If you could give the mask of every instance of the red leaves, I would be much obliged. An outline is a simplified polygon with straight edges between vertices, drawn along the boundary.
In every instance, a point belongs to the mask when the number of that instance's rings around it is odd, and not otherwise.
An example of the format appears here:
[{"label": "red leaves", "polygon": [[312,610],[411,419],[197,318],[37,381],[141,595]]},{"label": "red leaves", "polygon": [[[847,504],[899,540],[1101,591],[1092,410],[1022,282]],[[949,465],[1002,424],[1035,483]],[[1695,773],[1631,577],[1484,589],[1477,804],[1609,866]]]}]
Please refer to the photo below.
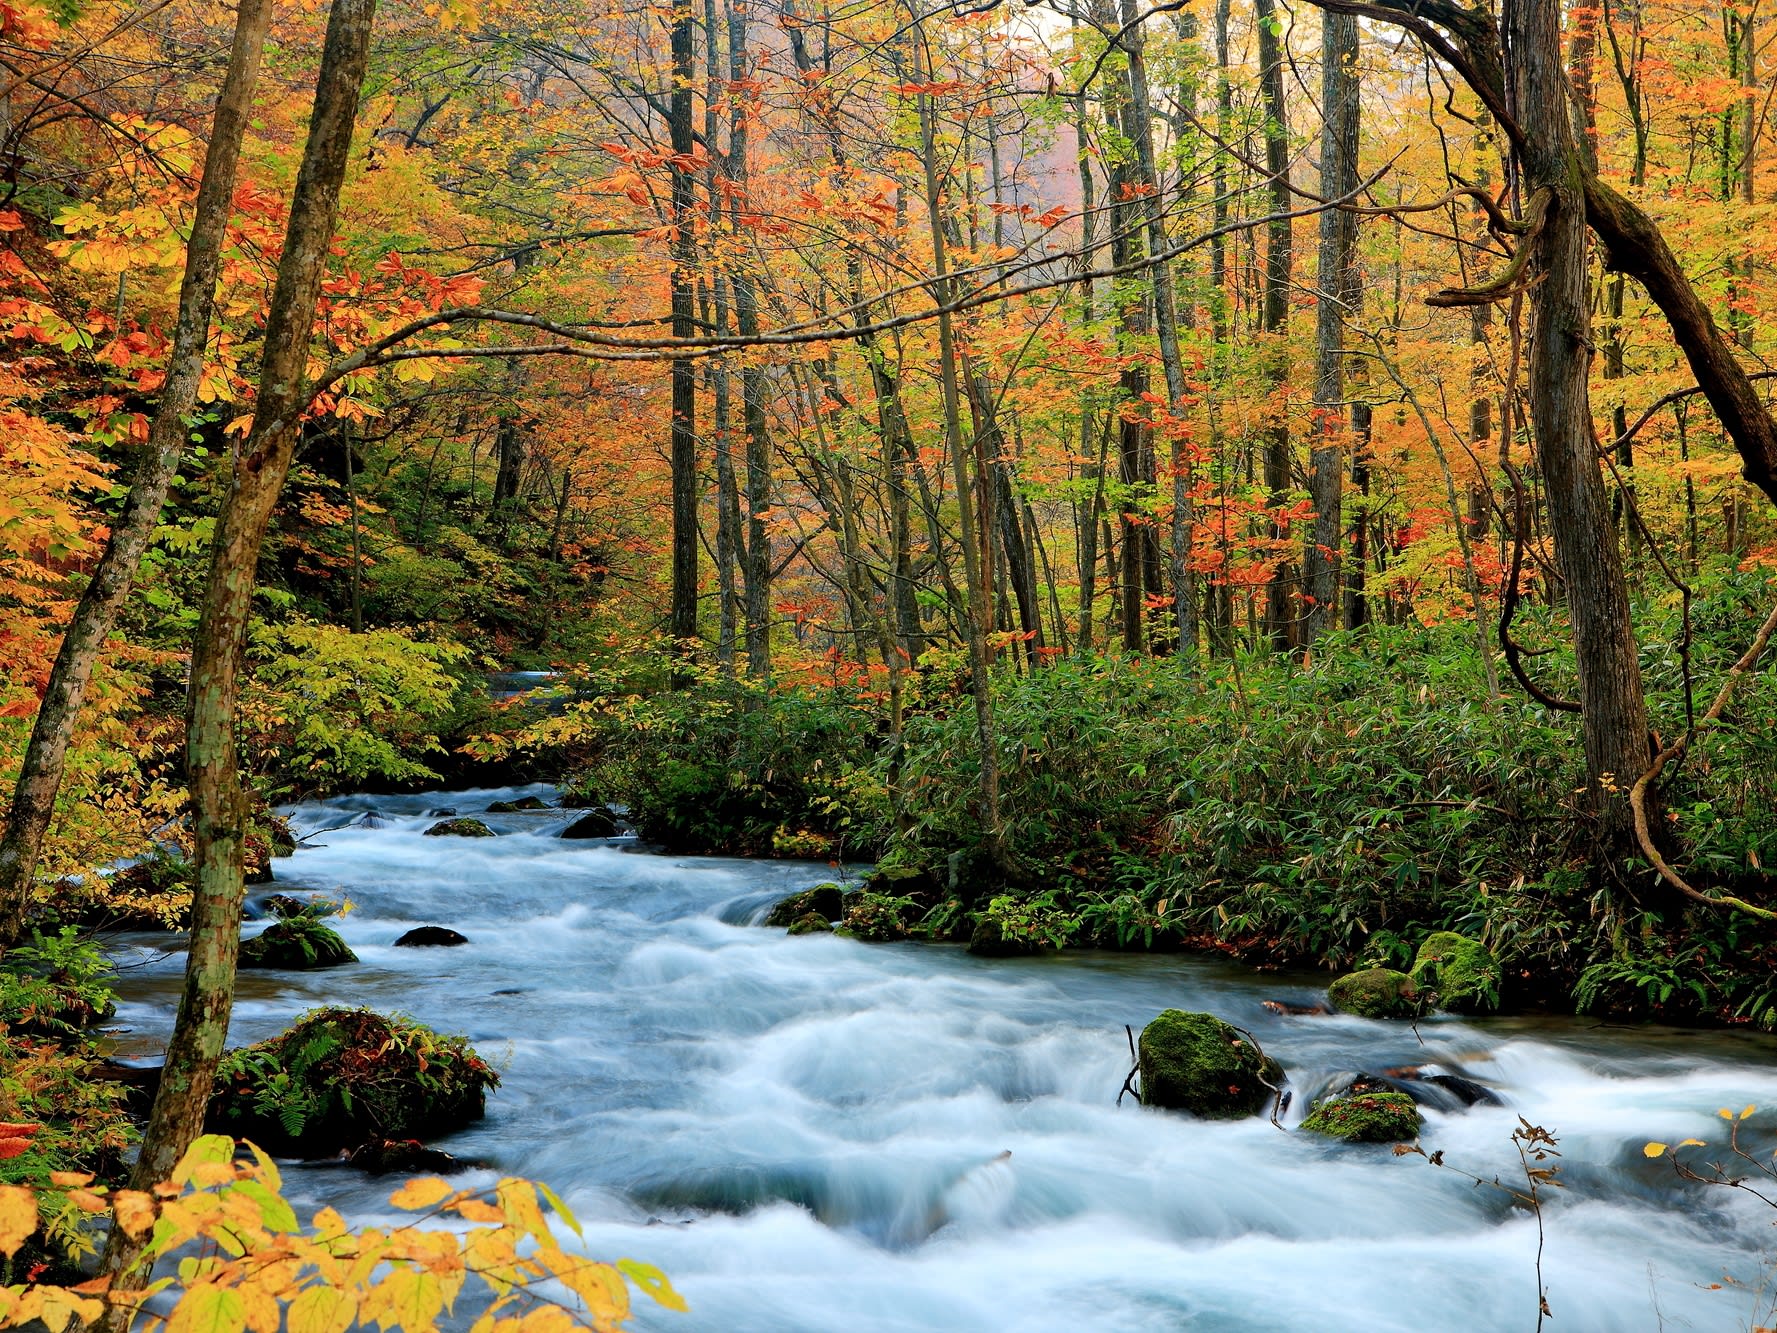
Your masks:
[{"label": "red leaves", "polygon": [[[32,1139],[43,1126],[37,1124],[0,1122],[0,1159],[8,1159],[20,1156],[29,1149]],[[24,715],[13,711],[20,706],[15,703],[0,711],[0,715],[7,716]],[[34,703],[26,703],[24,713],[34,711]]]}]

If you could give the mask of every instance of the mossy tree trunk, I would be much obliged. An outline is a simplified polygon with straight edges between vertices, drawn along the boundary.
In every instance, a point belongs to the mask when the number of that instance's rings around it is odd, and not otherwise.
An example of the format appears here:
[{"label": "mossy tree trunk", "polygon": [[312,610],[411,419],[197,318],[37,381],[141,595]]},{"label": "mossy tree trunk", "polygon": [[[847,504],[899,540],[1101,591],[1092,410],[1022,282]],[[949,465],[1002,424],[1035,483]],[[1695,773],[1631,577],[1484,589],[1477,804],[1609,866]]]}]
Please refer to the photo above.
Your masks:
[{"label": "mossy tree trunk", "polygon": [[[264,356],[252,423],[233,460],[233,472],[218,521],[194,649],[187,711],[189,780],[196,848],[196,879],[186,980],[163,1074],[130,1183],[141,1190],[165,1180],[202,1128],[214,1075],[226,1039],[232,1005],[244,892],[242,859],[246,810],[234,736],[240,676],[260,548],[290,465],[300,421],[310,397],[306,368],[317,299],[330,250],[368,56],[376,0],[333,0],[324,44],[308,138],[292,197],[287,234],[266,324]],[[102,1269],[122,1288],[141,1285],[140,1245],[116,1229],[108,1241]]]}]

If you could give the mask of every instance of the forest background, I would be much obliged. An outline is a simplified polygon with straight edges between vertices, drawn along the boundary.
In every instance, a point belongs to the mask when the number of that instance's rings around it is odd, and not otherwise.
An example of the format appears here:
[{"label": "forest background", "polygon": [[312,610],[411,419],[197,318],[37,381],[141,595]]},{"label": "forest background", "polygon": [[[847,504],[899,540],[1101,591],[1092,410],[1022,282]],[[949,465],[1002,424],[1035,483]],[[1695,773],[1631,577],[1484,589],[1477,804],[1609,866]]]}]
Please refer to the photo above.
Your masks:
[{"label": "forest background", "polygon": [[[1,3],[0,331],[0,772],[13,795],[0,860],[1,935],[25,981],[56,973],[58,929],[189,920],[194,891],[238,931],[240,884],[279,836],[268,804],[340,789],[550,777],[578,803],[621,802],[646,837],[681,850],[867,859],[879,868],[848,920],[866,937],[970,938],[986,923],[1007,946],[1209,947],[1267,964],[1406,965],[1430,933],[1459,930],[1503,964],[1496,1002],[1777,1026],[1768,864],[1777,858],[1777,678],[1759,656],[1774,627],[1776,432],[1762,402],[1773,282],[1770,37],[1756,6],[1680,2],[1407,11],[1384,3],[905,7],[885,4],[385,5],[68,4]],[[489,671],[554,671],[546,698],[490,703]],[[361,28],[355,72],[322,51],[326,24]],[[241,83],[250,20],[264,61]]]}]

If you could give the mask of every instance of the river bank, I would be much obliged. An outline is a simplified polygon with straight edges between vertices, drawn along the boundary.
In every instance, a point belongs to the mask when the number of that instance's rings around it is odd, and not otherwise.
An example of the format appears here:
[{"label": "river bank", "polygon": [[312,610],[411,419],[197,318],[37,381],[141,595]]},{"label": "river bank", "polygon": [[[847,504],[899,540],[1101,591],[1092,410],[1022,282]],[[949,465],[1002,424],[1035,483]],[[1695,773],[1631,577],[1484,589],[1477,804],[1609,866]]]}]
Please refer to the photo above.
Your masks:
[{"label": "river bank", "polygon": [[[1428,1063],[1483,1082],[1505,1106],[1427,1111],[1423,1145],[1478,1175],[1511,1180],[1520,1170],[1510,1137],[1520,1115],[1558,1134],[1566,1186],[1548,1207],[1544,1275],[1561,1328],[1617,1330],[1685,1319],[1701,1329],[1751,1322],[1745,1291],[1707,1291],[1727,1271],[1756,1284],[1768,1219],[1745,1200],[1685,1187],[1639,1150],[1647,1139],[1720,1138],[1716,1107],[1777,1101],[1777,1043],[1756,1034],[1613,1028],[1561,1018],[1447,1019],[1412,1025],[1272,1014],[1265,1000],[1314,1001],[1324,975],[1252,970],[1206,957],[1080,952],[986,961],[955,947],[793,936],[752,926],[779,897],[832,876],[825,864],[651,856],[627,841],[561,841],[568,813],[490,815],[476,810],[544,787],[329,800],[291,812],[299,835],[375,810],[381,825],[335,828],[274,867],[279,891],[343,893],[356,907],[336,923],[362,963],[321,973],[243,974],[231,1042],[265,1037],[319,1002],[394,1008],[470,1038],[504,1075],[484,1121],[438,1145],[481,1165],[468,1182],[514,1172],[550,1181],[586,1223],[589,1250],[658,1263],[692,1304],[689,1317],[645,1310],[639,1327],[686,1330],[1150,1329],[1525,1329],[1534,1322],[1536,1224],[1500,1194],[1386,1149],[1339,1146],[1255,1119],[1221,1125],[1114,1104],[1129,1062],[1123,1030],[1168,1007],[1211,1010],[1254,1032],[1288,1072],[1296,1096],[1282,1123],[1293,1131],[1314,1090],[1344,1073]],[[122,1049],[145,1057],[165,1035],[182,958],[158,953],[164,936],[120,940]],[[287,1172],[299,1210],[329,1202],[357,1222],[387,1217],[386,1185],[332,1163]],[[426,839],[427,811],[449,806],[487,821],[496,838]],[[424,923],[454,927],[471,941],[461,949],[395,949],[400,934]]]}]

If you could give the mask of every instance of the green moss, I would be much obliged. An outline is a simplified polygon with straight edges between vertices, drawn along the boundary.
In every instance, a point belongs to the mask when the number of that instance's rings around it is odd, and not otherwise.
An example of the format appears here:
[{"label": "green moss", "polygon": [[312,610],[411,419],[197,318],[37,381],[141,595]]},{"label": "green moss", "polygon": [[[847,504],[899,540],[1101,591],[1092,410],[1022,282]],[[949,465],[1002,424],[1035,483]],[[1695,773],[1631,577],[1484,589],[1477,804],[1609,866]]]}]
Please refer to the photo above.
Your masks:
[{"label": "green moss", "polygon": [[443,1036],[404,1016],[337,1008],[312,1011],[283,1034],[226,1054],[219,1069],[208,1112],[209,1128],[250,1139],[273,1153],[311,1157],[330,1156],[374,1139],[426,1138],[454,1130],[482,1117],[486,1092],[498,1084],[498,1076],[461,1037]]},{"label": "green moss", "polygon": [[908,933],[904,915],[910,904],[909,899],[868,892],[849,896],[843,924],[844,931],[853,937],[870,942],[885,942],[903,939]]},{"label": "green moss", "polygon": [[514,801],[499,801],[491,803],[487,808],[488,813],[504,814],[546,811],[552,808],[539,798],[531,796]]},{"label": "green moss", "polygon": [[804,917],[811,914],[818,915],[825,923],[837,920],[844,915],[843,891],[837,883],[823,883],[785,898],[776,904],[766,918],[764,925],[771,927],[787,927],[795,925]]},{"label": "green moss", "polygon": [[1241,1118],[1259,1111],[1271,1101],[1284,1073],[1249,1037],[1210,1014],[1167,1009],[1144,1027],[1138,1046],[1142,1102],[1147,1105],[1192,1112],[1204,1118],[1223,1119]]},{"label": "green moss", "polygon": [[1432,934],[1420,946],[1409,974],[1415,983],[1435,993],[1438,1004],[1449,1010],[1468,1013],[1487,1012],[1497,1008],[1501,973],[1498,961],[1485,945],[1454,932],[1445,931]]},{"label": "green moss", "polygon": [[1422,1117],[1412,1098],[1401,1092],[1384,1091],[1353,1094],[1326,1099],[1317,1103],[1302,1123],[1302,1130],[1349,1142],[1378,1143],[1402,1142],[1416,1138],[1422,1126]]},{"label": "green moss", "polygon": [[312,916],[299,915],[282,918],[266,928],[262,933],[241,943],[238,966],[245,968],[285,970],[317,970],[358,962],[357,957],[336,931]]},{"label": "green moss", "polygon": [[819,912],[809,912],[792,922],[788,928],[788,934],[793,936],[817,933],[831,933],[833,928],[829,920]]},{"label": "green moss", "polygon": [[481,821],[473,818],[464,817],[440,821],[425,830],[425,836],[491,837],[497,835]]},{"label": "green moss", "polygon": [[1340,1012],[1373,1019],[1414,1018],[1424,1014],[1426,1005],[1414,980],[1406,974],[1383,968],[1374,968],[1349,974],[1338,979],[1329,987],[1328,996],[1334,1008]]}]

